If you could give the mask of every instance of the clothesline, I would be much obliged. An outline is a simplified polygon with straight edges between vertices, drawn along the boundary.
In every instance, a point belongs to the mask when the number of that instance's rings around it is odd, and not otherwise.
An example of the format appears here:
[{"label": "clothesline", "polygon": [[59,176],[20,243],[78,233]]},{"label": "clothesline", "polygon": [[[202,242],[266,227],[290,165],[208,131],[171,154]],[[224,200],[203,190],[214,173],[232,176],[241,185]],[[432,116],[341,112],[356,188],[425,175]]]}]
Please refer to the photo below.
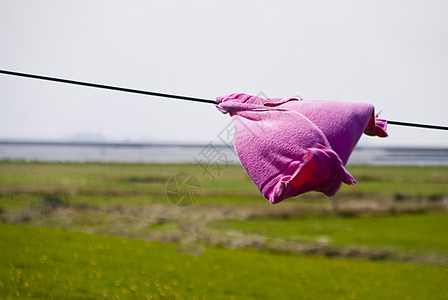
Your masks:
[{"label": "clothesline", "polygon": [[0,73],[8,75],[25,77],[30,78],[51,81],[76,85],[86,86],[96,88],[106,89],[124,92],[140,94],[161,97],[172,98],[182,100],[193,101],[207,103],[216,104],[215,100],[210,100],[191,97],[182,96],[169,94],[146,91],[127,88],[118,87],[106,85],[91,83],[77,81],[58,78],[49,77],[38,75],[28,74],[4,70],[0,70]]},{"label": "clothesline", "polygon": [[[192,101],[196,102],[207,103],[217,105],[216,101],[208,99],[204,99],[192,97],[155,92],[126,88],[86,82],[57,78],[38,75],[22,73],[4,70],[0,70],[0,73],[13,76],[17,76],[35,79],[51,81],[62,83],[84,86],[96,88],[106,89],[130,93],[134,93],[159,97],[171,98],[181,100]],[[442,126],[425,124],[421,124],[406,122],[394,121],[388,120],[387,123],[391,125],[425,128],[431,129],[444,130],[448,130],[448,126]]]}]

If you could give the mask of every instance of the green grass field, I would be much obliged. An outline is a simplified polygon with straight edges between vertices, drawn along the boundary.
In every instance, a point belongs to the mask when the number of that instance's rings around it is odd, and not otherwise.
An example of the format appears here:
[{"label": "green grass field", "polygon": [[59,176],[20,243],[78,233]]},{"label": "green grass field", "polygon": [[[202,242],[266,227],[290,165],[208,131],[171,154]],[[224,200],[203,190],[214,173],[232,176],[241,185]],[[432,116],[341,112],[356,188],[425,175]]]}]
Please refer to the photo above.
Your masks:
[{"label": "green grass field", "polygon": [[138,299],[285,299],[425,299],[441,299],[448,296],[448,287],[446,283],[448,272],[446,267],[387,262],[376,262],[351,259],[336,259],[264,252],[266,251],[207,248],[202,256],[196,257],[178,253],[177,245],[145,242],[137,240],[63,231],[55,229],[3,224],[0,231],[1,257],[0,290],[3,298],[34,297],[45,299],[75,298],[92,299],[106,298],[115,299],[133,298]]},{"label": "green grass field", "polygon": [[[448,167],[380,167],[354,166],[347,168],[358,181],[358,186],[344,186],[334,199],[312,193],[274,205],[263,199],[240,166],[227,166],[213,181],[194,165],[38,163],[0,162],[0,299],[34,298],[47,299],[365,299],[448,299]],[[177,207],[169,202],[166,195],[167,183],[171,176],[183,172],[197,176],[201,185],[201,197],[191,207]]]},{"label": "green grass field", "polygon": [[430,213],[406,214],[349,218],[342,218],[337,216],[300,218],[283,220],[271,219],[252,220],[248,222],[241,220],[227,220],[217,221],[213,226],[221,229],[225,228],[239,230],[245,233],[265,235],[274,238],[278,238],[308,243],[320,243],[338,246],[357,246],[365,248],[371,248],[408,253],[427,253],[448,255],[448,241],[446,237],[448,228],[448,214],[444,212]]}]

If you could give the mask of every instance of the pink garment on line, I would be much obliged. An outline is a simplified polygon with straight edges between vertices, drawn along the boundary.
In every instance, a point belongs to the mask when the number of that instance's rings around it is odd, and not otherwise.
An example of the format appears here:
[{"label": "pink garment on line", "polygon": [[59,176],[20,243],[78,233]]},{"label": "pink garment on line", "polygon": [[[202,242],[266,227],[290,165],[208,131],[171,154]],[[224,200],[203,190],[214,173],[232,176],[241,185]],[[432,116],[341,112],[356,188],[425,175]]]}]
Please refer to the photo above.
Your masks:
[{"label": "pink garment on line", "polygon": [[275,204],[287,198],[296,196],[309,191],[319,191],[330,197],[336,193],[342,182],[349,184],[356,184],[355,180],[344,167],[347,162],[352,151],[363,133],[373,136],[386,137],[386,120],[375,118],[373,105],[366,103],[358,103],[316,100],[312,101],[304,101],[299,98],[273,98],[269,99],[243,94],[230,94],[232,95],[217,98],[217,108],[223,113],[229,113],[233,119],[235,130],[234,146],[242,164],[249,176],[266,199]]}]

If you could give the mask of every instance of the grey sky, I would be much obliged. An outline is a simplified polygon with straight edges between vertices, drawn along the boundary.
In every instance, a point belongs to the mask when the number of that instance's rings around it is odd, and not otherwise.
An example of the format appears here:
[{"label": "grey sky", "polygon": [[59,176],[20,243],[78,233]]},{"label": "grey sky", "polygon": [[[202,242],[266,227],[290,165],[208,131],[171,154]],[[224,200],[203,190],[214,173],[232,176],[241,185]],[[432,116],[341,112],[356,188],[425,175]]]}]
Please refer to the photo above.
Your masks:
[{"label": "grey sky", "polygon": [[[393,120],[448,125],[448,1],[154,1],[34,1],[0,0],[0,69],[169,93],[212,99],[235,92],[254,94],[261,92],[270,97],[300,96],[307,101],[315,99],[370,102],[382,111],[381,117]],[[79,135],[101,136],[116,141],[202,142],[217,141],[219,132],[230,122],[230,117],[222,114],[212,105],[121,93],[0,75],[0,138],[28,138],[61,140]],[[388,139],[362,137],[361,144],[372,145],[448,146],[448,132],[398,127],[390,125]]]}]

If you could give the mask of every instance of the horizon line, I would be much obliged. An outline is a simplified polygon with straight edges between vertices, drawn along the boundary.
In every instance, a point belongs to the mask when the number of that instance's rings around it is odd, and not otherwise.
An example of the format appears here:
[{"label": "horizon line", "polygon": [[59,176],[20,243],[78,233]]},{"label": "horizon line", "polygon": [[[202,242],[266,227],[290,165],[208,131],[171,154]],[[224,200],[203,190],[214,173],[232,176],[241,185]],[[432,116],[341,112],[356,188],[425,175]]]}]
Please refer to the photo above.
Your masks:
[{"label": "horizon line", "polygon": [[[29,145],[68,146],[96,146],[137,147],[203,147],[209,144],[213,144],[213,146],[227,148],[231,146],[233,149],[233,142],[231,145],[223,143],[215,143],[214,141],[206,142],[196,142],[192,143],[184,142],[146,142],[124,141],[100,141],[78,140],[63,140],[41,139],[12,139],[0,138],[0,145]],[[366,145],[357,145],[356,148],[361,149],[438,149],[448,149],[448,146],[435,146],[391,145],[387,145],[383,147]]]}]

